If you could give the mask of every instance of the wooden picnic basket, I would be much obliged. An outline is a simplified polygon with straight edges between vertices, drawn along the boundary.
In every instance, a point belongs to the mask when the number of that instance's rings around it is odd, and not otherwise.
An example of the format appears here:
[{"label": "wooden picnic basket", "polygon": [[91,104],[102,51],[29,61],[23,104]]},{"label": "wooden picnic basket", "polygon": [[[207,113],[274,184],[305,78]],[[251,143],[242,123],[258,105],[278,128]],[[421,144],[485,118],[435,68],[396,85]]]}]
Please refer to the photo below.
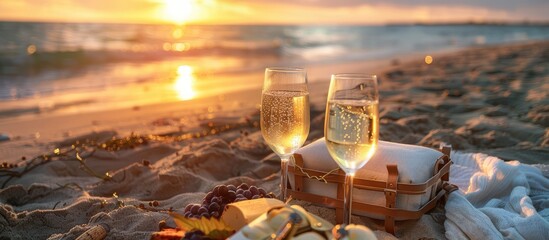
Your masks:
[{"label": "wooden picnic basket", "polygon": [[[449,173],[451,162],[450,157],[451,147],[442,147],[439,151],[444,154],[436,160],[434,165],[433,174],[426,182],[417,184],[410,184],[399,182],[399,170],[397,164],[387,164],[386,167],[388,174],[385,181],[354,178],[354,189],[360,189],[383,193],[385,197],[385,205],[381,206],[357,201],[353,198],[352,209],[353,207],[353,214],[367,216],[379,219],[384,219],[386,232],[393,234],[395,233],[395,221],[401,220],[418,219],[424,214],[432,209],[442,200],[444,195],[456,189],[454,185],[448,184],[449,178]],[[342,222],[343,216],[343,202],[345,173],[340,169],[337,172],[329,173],[308,168],[304,168],[304,160],[301,154],[294,154],[295,165],[289,167],[288,171],[293,177],[290,178],[288,193],[295,199],[301,200],[328,207],[335,208],[336,212],[336,222]],[[329,197],[304,191],[304,185],[306,181],[311,181],[308,176],[321,176],[325,175],[324,179],[329,183],[333,184],[337,184],[337,198]],[[426,195],[428,198],[425,203],[416,210],[397,208],[397,197],[403,197],[406,195]]]}]

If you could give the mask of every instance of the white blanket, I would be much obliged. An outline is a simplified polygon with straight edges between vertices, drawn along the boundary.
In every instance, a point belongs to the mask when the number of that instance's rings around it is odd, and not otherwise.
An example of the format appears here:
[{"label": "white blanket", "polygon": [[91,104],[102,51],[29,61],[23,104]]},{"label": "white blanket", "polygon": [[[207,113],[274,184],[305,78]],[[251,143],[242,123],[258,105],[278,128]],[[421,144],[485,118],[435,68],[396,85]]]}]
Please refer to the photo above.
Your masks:
[{"label": "white blanket", "polygon": [[446,209],[445,234],[448,239],[549,239],[549,179],[543,176],[539,169],[515,161],[505,162],[495,157],[479,154],[452,153],[452,160],[455,164],[451,166],[450,181],[459,186],[460,190],[451,193],[445,207]]}]

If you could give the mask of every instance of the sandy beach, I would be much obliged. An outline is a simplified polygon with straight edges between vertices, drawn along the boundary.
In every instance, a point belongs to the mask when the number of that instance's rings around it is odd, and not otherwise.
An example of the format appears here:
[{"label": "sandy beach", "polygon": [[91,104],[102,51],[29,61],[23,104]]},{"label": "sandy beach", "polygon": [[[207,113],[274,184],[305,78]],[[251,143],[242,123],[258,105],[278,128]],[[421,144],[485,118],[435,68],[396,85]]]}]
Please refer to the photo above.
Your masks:
[{"label": "sandy beach", "polygon": [[[0,238],[15,239],[73,239],[100,222],[111,227],[106,239],[148,239],[152,233],[159,230],[158,223],[163,220],[174,226],[168,211],[181,212],[188,203],[200,203],[205,194],[218,184],[250,184],[277,193],[280,166],[278,161],[264,141],[259,130],[259,107],[263,71],[254,71],[242,77],[256,79],[258,88],[178,102],[78,113],[25,115],[0,119],[0,132],[10,138],[0,142],[0,162],[4,166],[0,171]],[[542,168],[547,177],[549,146],[549,41],[540,41],[491,46],[474,47],[459,51],[432,54],[432,62],[421,56],[413,55],[401,58],[306,66],[309,74],[311,104],[311,128],[307,144],[323,136],[324,109],[330,73],[338,72],[368,72],[377,74],[380,81],[380,140],[426,146],[436,148],[443,142],[462,152],[484,153],[506,160],[515,160]],[[417,220],[399,223],[396,236],[403,239],[444,238],[444,225],[435,219],[436,211]],[[393,239],[391,235],[385,233],[381,222],[362,217],[355,216],[352,221],[372,228],[379,239]],[[310,211],[335,223],[334,210],[296,201]]]}]

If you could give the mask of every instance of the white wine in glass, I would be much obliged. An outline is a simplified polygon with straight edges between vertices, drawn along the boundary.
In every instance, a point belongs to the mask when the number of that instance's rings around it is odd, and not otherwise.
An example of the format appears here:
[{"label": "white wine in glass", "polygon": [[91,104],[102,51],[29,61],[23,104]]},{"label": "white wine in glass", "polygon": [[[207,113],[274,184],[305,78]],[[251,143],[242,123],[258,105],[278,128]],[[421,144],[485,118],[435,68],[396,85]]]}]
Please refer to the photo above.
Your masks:
[{"label": "white wine in glass", "polygon": [[308,135],[310,126],[310,118],[309,95],[307,87],[307,80],[305,70],[298,68],[267,68],[265,72],[265,80],[262,93],[261,112],[260,119],[262,135],[267,144],[281,159],[281,190],[280,199],[286,201],[287,177],[287,167],[290,156],[303,145]]},{"label": "white wine in glass", "polygon": [[331,156],[346,174],[344,192],[344,224],[350,224],[352,198],[353,178],[356,171],[364,166],[371,158],[374,154],[377,148],[379,132],[379,121],[377,79],[375,75],[355,74],[334,74],[331,79],[326,108],[325,131],[326,145]]}]

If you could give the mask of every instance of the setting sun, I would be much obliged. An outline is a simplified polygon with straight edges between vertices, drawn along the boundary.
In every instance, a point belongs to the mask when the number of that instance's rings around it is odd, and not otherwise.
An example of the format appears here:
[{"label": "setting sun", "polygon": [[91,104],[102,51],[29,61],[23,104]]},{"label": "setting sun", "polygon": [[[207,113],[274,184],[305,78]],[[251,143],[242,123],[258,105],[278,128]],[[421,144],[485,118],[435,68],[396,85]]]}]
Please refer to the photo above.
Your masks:
[{"label": "setting sun", "polygon": [[195,14],[196,8],[195,2],[192,0],[165,0],[164,3],[163,16],[168,20],[177,24],[182,24],[192,19]]}]

